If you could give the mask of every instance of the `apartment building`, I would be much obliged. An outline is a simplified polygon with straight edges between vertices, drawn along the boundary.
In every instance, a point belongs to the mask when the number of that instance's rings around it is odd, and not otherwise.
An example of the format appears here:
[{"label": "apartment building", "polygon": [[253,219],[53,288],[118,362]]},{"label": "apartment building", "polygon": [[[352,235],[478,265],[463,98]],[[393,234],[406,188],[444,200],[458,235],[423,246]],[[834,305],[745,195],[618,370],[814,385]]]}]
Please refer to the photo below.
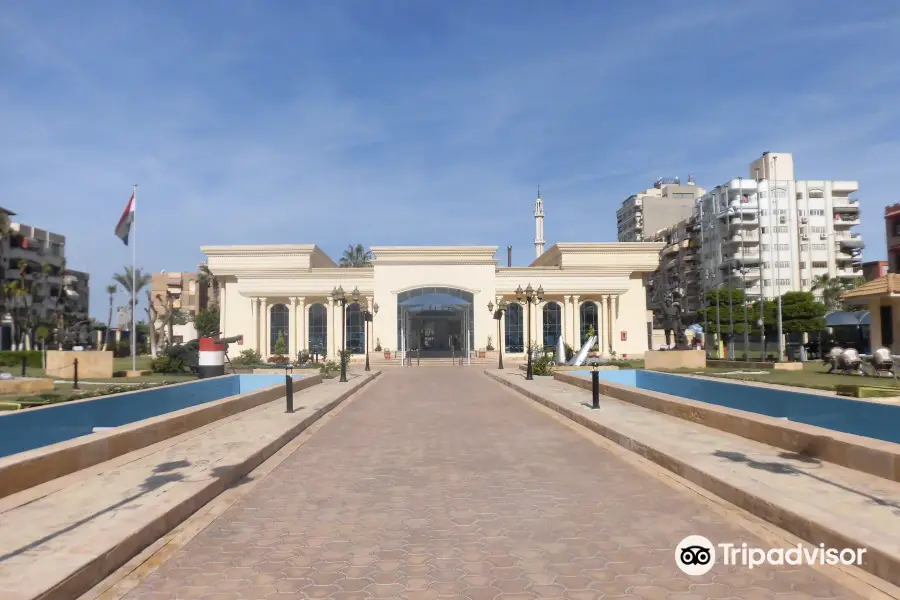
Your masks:
[{"label": "apartment building", "polygon": [[795,180],[792,154],[767,152],[750,165],[748,177],[729,180],[702,196],[695,209],[701,240],[701,275],[705,276],[707,288],[723,284],[743,287],[750,298],[772,298],[789,291],[810,291],[817,276],[824,275],[848,280],[862,277],[861,255],[864,245],[861,235],[851,230],[860,223],[859,200],[850,196],[858,191],[858,182],[842,180]]},{"label": "apartment building", "polygon": [[[46,273],[46,287],[39,296],[35,295],[19,301],[28,302],[31,310],[36,310],[41,318],[48,318],[59,309],[58,297],[63,289],[71,293],[70,298],[76,301],[76,313],[83,314],[87,319],[89,298],[89,276],[85,273],[66,269],[65,236],[16,221],[16,212],[0,207],[7,223],[7,231],[0,235],[0,256],[3,283],[21,280],[20,264],[26,263],[32,271]],[[14,342],[14,321],[9,314],[0,315],[0,349],[11,349]]]},{"label": "apartment building", "polygon": [[[151,296],[155,309],[159,315],[164,315],[167,311],[168,301],[171,300],[173,308],[180,311],[188,318],[195,316],[198,311],[207,307],[209,294],[207,285],[200,282],[197,272],[161,272],[152,274]],[[185,324],[173,326],[173,343],[182,343],[195,339],[197,335],[192,321]]]},{"label": "apartment building", "polygon": [[886,239],[888,255],[888,269],[890,273],[900,273],[900,204],[896,204],[885,207],[884,216],[886,231]]},{"label": "apartment building", "polygon": [[702,188],[696,186],[691,176],[685,185],[681,184],[679,178],[660,178],[652,187],[625,199],[616,213],[617,219],[618,242],[634,242],[649,241],[659,232],[691,217],[696,200],[706,192]]},{"label": "apartment building", "polygon": [[663,329],[667,305],[678,306],[683,324],[689,324],[695,321],[696,312],[702,305],[702,283],[699,273],[699,242],[697,220],[692,217],[655,233],[648,241],[661,241],[666,244],[660,254],[660,268],[646,276],[647,306],[653,313],[653,325],[655,329]]}]

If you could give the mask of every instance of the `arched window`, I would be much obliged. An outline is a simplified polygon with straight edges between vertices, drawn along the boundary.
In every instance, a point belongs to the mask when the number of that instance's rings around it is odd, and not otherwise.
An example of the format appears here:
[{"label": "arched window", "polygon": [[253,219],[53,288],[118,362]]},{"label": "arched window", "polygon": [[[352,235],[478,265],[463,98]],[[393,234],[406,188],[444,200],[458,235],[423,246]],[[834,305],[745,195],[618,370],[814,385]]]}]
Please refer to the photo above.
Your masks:
[{"label": "arched window", "polygon": [[365,354],[365,323],[364,314],[358,303],[353,304],[348,304],[346,308],[346,347],[353,354]]},{"label": "arched window", "polygon": [[599,328],[598,311],[596,303],[592,301],[586,301],[580,304],[580,344],[584,344],[587,340],[590,332],[592,328],[595,335],[599,335]]},{"label": "arched window", "polygon": [[508,305],[505,315],[505,333],[506,343],[505,352],[512,353],[524,352],[524,331],[523,310],[522,305],[511,301]]},{"label": "arched window", "polygon": [[269,354],[277,354],[276,348],[279,338],[282,338],[282,344],[283,348],[278,348],[281,354],[289,354],[289,310],[287,306],[283,304],[274,304],[270,310],[270,321]]},{"label": "arched window", "polygon": [[548,302],[543,308],[543,342],[545,347],[556,348],[557,341],[560,336],[562,331],[561,324],[561,306],[556,302]]},{"label": "arched window", "polygon": [[308,335],[309,353],[327,354],[327,310],[325,306],[317,303],[310,306],[308,310]]}]

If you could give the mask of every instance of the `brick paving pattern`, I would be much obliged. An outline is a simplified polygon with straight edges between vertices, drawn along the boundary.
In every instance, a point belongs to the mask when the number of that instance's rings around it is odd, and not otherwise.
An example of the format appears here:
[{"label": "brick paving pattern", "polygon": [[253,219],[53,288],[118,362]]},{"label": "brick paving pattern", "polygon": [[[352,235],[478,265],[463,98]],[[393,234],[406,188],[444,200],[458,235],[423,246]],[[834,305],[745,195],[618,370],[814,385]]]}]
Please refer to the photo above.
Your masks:
[{"label": "brick paving pattern", "polygon": [[682,574],[674,562],[674,548],[686,535],[699,534],[713,540],[769,546],[710,512],[688,492],[676,490],[629,465],[518,398],[474,369],[448,368],[390,369],[310,440],[127,596],[139,600],[182,598],[274,599],[307,598],[467,598],[473,600],[534,598],[684,600],[723,598],[795,600],[857,597],[808,567],[759,567],[751,570],[716,565],[710,573],[696,578]]}]

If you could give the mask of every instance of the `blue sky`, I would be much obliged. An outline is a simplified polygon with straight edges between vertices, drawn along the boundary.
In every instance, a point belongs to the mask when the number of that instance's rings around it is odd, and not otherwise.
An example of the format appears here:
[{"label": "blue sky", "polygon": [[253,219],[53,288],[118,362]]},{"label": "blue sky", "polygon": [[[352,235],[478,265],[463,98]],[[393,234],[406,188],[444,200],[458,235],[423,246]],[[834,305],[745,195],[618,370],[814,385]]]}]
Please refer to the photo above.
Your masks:
[{"label": "blue sky", "polygon": [[248,1],[234,0],[131,2],[5,0],[0,9],[0,204],[20,214],[21,221],[66,234],[69,266],[92,273],[92,314],[105,320],[104,286],[131,256],[112,231],[134,183],[138,183],[138,264],[152,271],[196,270],[202,244],[255,243],[316,243],[337,259],[345,245],[512,244],[516,265],[533,258],[532,203],[539,183],[545,200],[547,241],[614,241],[616,206],[629,194],[649,186],[658,177],[691,174],[707,188],[739,175],[765,150],[793,152],[798,179],[859,179],[867,260],[884,258],[883,205],[894,203],[900,149],[900,2],[819,0],[638,2],[567,1]]}]

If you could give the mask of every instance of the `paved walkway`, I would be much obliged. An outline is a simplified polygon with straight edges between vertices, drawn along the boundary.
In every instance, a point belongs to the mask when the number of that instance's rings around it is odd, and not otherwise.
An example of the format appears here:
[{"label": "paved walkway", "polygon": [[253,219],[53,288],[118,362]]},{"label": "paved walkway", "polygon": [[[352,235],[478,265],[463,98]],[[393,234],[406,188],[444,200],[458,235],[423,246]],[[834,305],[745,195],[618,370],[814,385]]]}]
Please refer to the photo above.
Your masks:
[{"label": "paved walkway", "polygon": [[676,568],[673,549],[684,536],[698,533],[710,539],[770,547],[713,512],[690,491],[676,489],[629,464],[472,369],[418,368],[389,370],[249,492],[126,597],[144,600],[172,598],[437,598],[595,598],[695,600],[706,598],[776,599],[847,598],[856,596],[808,567],[759,567],[751,571],[718,565],[708,574],[691,579]]},{"label": "paved walkway", "polygon": [[243,475],[291,438],[320,412],[352,389],[358,389],[368,378],[355,376],[348,385],[329,380],[295,394],[295,413],[286,414],[284,398],[263,405],[16,494],[0,499],[0,600],[30,600],[37,597],[70,600],[108,574],[113,569],[223,491],[235,478]]},{"label": "paved walkway", "polygon": [[900,580],[900,492],[900,483],[793,453],[752,440],[608,397],[601,397],[601,410],[587,410],[591,400],[591,391],[547,377],[537,377],[532,381],[526,381],[522,372],[494,372],[490,375],[501,377],[515,386],[594,422],[611,438],[701,486],[814,543],[825,543],[830,547],[865,547],[871,571],[897,585]]}]

